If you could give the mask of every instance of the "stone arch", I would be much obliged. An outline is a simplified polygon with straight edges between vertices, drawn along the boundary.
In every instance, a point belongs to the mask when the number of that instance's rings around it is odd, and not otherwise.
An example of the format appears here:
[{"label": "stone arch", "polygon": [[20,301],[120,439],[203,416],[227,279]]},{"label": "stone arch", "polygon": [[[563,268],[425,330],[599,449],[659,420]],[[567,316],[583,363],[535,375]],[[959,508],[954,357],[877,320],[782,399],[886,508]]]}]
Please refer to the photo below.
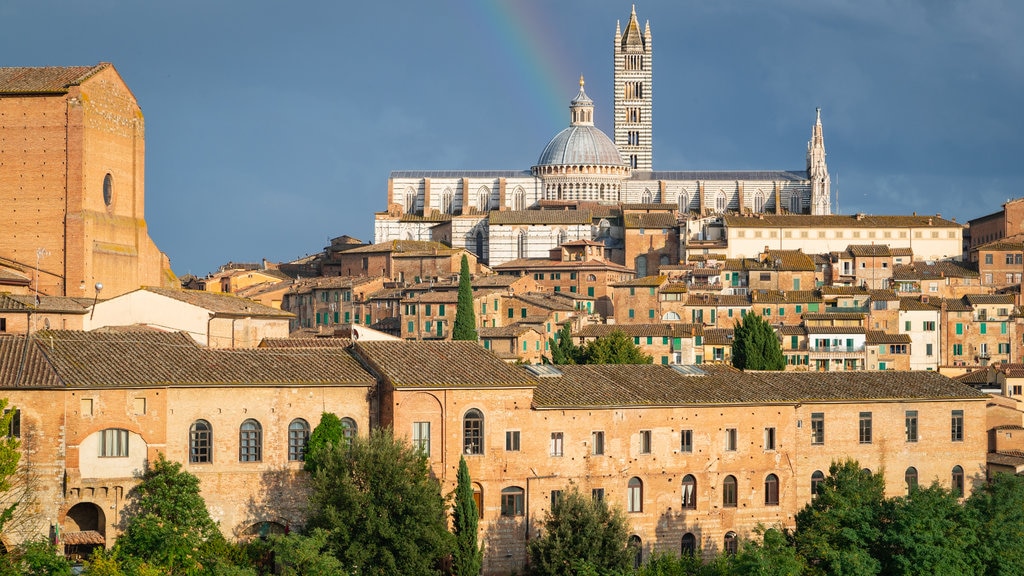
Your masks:
[{"label": "stone arch", "polygon": [[64,552],[66,556],[75,559],[84,559],[89,557],[95,549],[106,547],[106,516],[102,507],[92,502],[81,502],[72,506],[65,515],[64,520],[60,523],[61,533],[60,539],[64,544]]},{"label": "stone arch", "polygon": [[256,540],[254,539],[266,540],[273,535],[284,535],[290,533],[289,522],[277,520],[266,520],[254,522],[241,531],[240,536],[242,540]]}]

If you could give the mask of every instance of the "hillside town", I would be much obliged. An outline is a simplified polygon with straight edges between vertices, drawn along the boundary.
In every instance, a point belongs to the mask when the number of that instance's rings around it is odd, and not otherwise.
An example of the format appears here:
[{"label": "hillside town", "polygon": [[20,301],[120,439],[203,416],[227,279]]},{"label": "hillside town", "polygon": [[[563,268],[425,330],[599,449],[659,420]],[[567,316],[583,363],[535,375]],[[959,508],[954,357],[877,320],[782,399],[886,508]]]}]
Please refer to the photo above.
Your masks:
[{"label": "hillside town", "polygon": [[[808,141],[790,143],[801,170],[656,170],[652,164],[651,25],[641,25],[635,10],[614,31],[615,100],[611,108],[588,97],[583,77],[567,109],[567,128],[552,137],[533,166],[499,170],[394,171],[382,180],[372,239],[341,234],[309,256],[290,262],[229,262],[206,275],[178,275],[150,237],[144,212],[145,131],[139,104],[114,64],[0,69],[0,392],[16,410],[10,434],[21,440],[21,481],[6,494],[20,503],[1,535],[7,549],[42,535],[76,558],[115,544],[126,499],[146,465],[161,454],[198,478],[210,513],[230,540],[300,530],[306,521],[303,449],[323,412],[336,414],[353,437],[386,427],[422,450],[444,493],[453,491],[461,458],[469,465],[486,575],[523,573],[538,524],[570,486],[623,508],[640,563],[664,551],[733,551],[760,526],[791,526],[837,458],[849,458],[884,478],[887,497],[933,482],[965,496],[999,472],[1024,474],[1024,301],[1024,198],[1012,199],[975,219],[939,214],[834,214],[822,110],[808,110]],[[732,367],[735,328],[750,313],[771,324],[785,358],[784,371],[744,371]],[[620,331],[652,362],[645,365],[554,365],[551,351],[566,334],[581,346]],[[462,263],[469,267],[476,342],[454,340]],[[615,116],[611,138],[593,124],[597,112]]]}]

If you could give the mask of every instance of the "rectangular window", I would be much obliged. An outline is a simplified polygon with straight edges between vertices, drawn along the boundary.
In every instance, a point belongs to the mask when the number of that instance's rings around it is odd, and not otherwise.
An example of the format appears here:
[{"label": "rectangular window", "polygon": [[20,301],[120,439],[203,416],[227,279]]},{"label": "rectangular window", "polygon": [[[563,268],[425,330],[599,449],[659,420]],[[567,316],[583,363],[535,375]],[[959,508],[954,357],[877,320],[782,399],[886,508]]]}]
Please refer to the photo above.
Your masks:
[{"label": "rectangular window", "polygon": [[604,501],[604,488],[593,488],[592,491],[592,499],[595,501]]},{"label": "rectangular window", "polygon": [[129,454],[128,447],[129,435],[128,430],[111,428],[101,431],[100,436],[100,457],[127,457]]},{"label": "rectangular window", "polygon": [[430,452],[430,422],[413,422],[413,428],[412,445],[420,451],[420,452],[429,456]]},{"label": "rectangular window", "polygon": [[926,331],[935,331],[936,327],[936,323],[933,321],[927,321],[923,323],[923,329]]},{"label": "rectangular window", "polygon": [[859,417],[859,444],[868,444],[872,443],[872,412],[860,412]]},{"label": "rectangular window", "polygon": [[520,431],[516,430],[514,431],[506,431],[505,447],[506,451],[520,451]]},{"label": "rectangular window", "polygon": [[951,416],[951,441],[956,442],[964,441],[964,414],[963,410],[953,410]]},{"label": "rectangular window", "polygon": [[911,331],[911,321],[907,320],[906,322],[905,320],[905,331],[907,332]]},{"label": "rectangular window", "polygon": [[960,335],[964,334],[963,333],[963,324],[961,323],[956,323],[955,326],[955,334]]},{"label": "rectangular window", "polygon": [[559,457],[563,456],[563,447],[564,436],[563,432],[552,432],[550,442],[550,456]]},{"label": "rectangular window", "polygon": [[733,428],[728,428],[730,429],[726,429],[725,446],[726,451],[737,451],[737,429]]},{"label": "rectangular window", "polygon": [[512,318],[514,318],[514,312],[513,308],[508,308],[507,311],[507,317],[511,319]]},{"label": "rectangular window", "polygon": [[918,412],[915,410],[909,410],[905,412],[905,433],[907,442],[918,442]]},{"label": "rectangular window", "polygon": [[550,500],[551,508],[553,509],[561,499],[562,495],[563,494],[561,490],[552,490],[550,494]]},{"label": "rectangular window", "polygon": [[20,428],[21,422],[21,414],[19,409],[4,409],[4,417],[13,412],[8,426],[7,435],[11,438],[21,438],[21,432]]},{"label": "rectangular window", "polygon": [[145,415],[147,410],[146,397],[136,397],[133,401],[134,415]]},{"label": "rectangular window", "polygon": [[651,454],[651,430],[640,430],[640,454]]},{"label": "rectangular window", "polygon": [[80,412],[82,416],[93,416],[93,398],[82,398],[80,402]]},{"label": "rectangular window", "polygon": [[987,324],[983,322],[982,321],[979,325],[979,333],[983,335],[987,333]]},{"label": "rectangular window", "polygon": [[824,413],[812,413],[811,418],[811,445],[823,445],[825,441],[825,422]]},{"label": "rectangular window", "polygon": [[525,494],[523,490],[518,488],[507,488],[502,491],[501,498],[501,516],[520,516],[524,515],[524,510]]},{"label": "rectangular window", "polygon": [[933,344],[929,343],[927,344],[926,345],[926,355],[928,356],[932,356],[933,354]]},{"label": "rectangular window", "polygon": [[629,309],[628,312],[628,317],[631,319],[635,317],[635,313],[633,309]]},{"label": "rectangular window", "polygon": [[961,344],[954,344],[952,347],[954,356],[961,356],[963,352],[963,345]]},{"label": "rectangular window", "polygon": [[693,453],[693,433],[692,429],[681,430],[680,439],[681,439],[680,446],[680,452],[689,453]]},{"label": "rectangular window", "polygon": [[772,427],[766,427],[764,430],[764,450],[772,451],[776,449],[776,428]]},{"label": "rectangular window", "polygon": [[592,431],[591,451],[592,455],[604,455],[604,431]]},{"label": "rectangular window", "polygon": [[521,308],[521,316],[522,318],[526,318],[527,316],[527,308]]}]

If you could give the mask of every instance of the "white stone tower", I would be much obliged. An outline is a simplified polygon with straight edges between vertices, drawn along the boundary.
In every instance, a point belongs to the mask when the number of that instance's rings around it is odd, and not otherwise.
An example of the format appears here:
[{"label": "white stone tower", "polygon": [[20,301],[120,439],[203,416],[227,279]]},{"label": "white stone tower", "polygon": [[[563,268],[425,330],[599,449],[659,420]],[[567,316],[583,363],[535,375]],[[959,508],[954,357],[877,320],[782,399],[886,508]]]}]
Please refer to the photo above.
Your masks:
[{"label": "white stone tower", "polygon": [[826,215],[831,214],[831,203],[830,178],[827,167],[820,112],[820,108],[817,108],[817,115],[816,122],[812,129],[812,136],[807,147],[807,171],[811,186],[811,214],[818,215]]},{"label": "white stone tower", "polygon": [[620,29],[619,21],[616,25],[614,48],[614,140],[622,156],[622,161],[636,171],[652,171],[652,55],[651,34],[649,22],[645,24],[645,30],[641,33],[634,6],[624,33]]}]

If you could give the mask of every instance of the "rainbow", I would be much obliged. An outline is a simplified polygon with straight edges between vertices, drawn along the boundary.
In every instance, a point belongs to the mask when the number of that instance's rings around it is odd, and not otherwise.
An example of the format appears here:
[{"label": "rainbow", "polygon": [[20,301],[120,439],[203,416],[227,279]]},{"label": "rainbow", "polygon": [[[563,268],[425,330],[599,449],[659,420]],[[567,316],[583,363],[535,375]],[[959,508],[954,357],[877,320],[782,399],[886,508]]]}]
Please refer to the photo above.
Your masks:
[{"label": "rainbow", "polygon": [[497,64],[508,68],[524,89],[521,96],[537,111],[539,120],[549,124],[553,128],[565,127],[569,102],[575,94],[581,63],[565,62],[563,56],[569,52],[557,42],[565,35],[552,26],[556,21],[543,10],[550,4],[542,0],[498,0],[486,1],[472,0],[465,3],[471,21],[483,24],[488,36],[496,40],[486,44]]}]

